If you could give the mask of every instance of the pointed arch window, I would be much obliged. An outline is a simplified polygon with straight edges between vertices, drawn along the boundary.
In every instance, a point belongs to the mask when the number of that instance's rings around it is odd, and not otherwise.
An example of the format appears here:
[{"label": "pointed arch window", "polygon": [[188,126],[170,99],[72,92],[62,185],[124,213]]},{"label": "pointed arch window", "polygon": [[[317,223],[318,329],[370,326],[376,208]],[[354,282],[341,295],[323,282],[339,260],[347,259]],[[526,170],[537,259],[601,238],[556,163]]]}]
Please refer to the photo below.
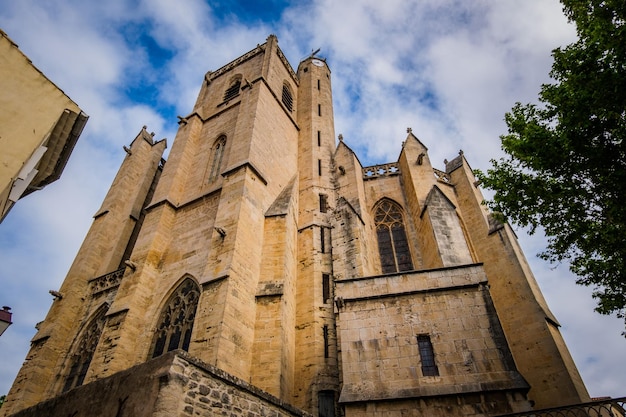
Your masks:
[{"label": "pointed arch window", "polygon": [[65,380],[62,393],[83,384],[87,372],[93,357],[105,325],[107,308],[101,308],[92,319],[90,323],[86,328],[80,338],[80,342],[75,347],[69,363],[69,372]]},{"label": "pointed arch window", "polygon": [[173,350],[180,349],[188,351],[191,339],[191,334],[195,318],[200,291],[196,283],[191,279],[187,277],[179,286],[171,296],[160,316],[152,344],[151,355],[153,358]]},{"label": "pointed arch window", "polygon": [[383,273],[391,273],[395,272],[413,270],[413,266],[411,257],[403,219],[402,211],[399,205],[389,199],[384,199],[376,206],[375,213],[375,223],[381,264]]},{"label": "pointed arch window", "polygon": [[220,136],[215,143],[213,150],[213,158],[210,172],[208,182],[213,182],[217,179],[220,172],[221,166],[224,150],[226,143],[226,136]]}]

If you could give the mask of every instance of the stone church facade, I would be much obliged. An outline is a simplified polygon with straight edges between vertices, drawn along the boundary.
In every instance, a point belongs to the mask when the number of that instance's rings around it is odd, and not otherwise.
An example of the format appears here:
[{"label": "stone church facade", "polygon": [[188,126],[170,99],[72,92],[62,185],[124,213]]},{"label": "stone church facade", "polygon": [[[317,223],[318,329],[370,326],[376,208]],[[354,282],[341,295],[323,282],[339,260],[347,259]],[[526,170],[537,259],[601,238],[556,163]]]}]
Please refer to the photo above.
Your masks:
[{"label": "stone church facade", "polygon": [[31,349],[0,413],[4,415],[123,415],[144,416],[239,415],[400,416],[488,416],[589,401],[588,394],[560,334],[558,322],[549,309],[509,226],[497,222],[486,210],[469,164],[461,153],[440,169],[432,167],[426,147],[409,129],[397,162],[365,168],[342,138],[335,140],[330,70],[325,60],[310,56],[293,69],[271,35],[266,42],[205,77],[193,110],[179,121],[180,126],[167,161],[162,160],[166,140],[156,141],[144,128],[132,142],[119,171],[48,314],[31,343]]}]

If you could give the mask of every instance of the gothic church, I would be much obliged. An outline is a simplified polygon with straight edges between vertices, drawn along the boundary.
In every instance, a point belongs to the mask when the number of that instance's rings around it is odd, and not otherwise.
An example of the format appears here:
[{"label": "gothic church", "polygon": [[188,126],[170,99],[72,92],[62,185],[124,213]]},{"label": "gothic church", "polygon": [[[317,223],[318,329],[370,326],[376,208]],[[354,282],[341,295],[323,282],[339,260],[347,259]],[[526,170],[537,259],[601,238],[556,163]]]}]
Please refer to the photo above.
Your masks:
[{"label": "gothic church", "polygon": [[491,416],[588,401],[588,395],[559,331],[559,324],[546,303],[511,229],[489,215],[466,157],[461,153],[439,169],[432,166],[426,146],[409,130],[396,162],[364,168],[343,138],[335,140],[330,69],[326,60],[310,55],[293,70],[272,34],[265,42],[204,78],[194,109],[181,120],[167,163],[162,159],[166,140],[157,141],[144,129],[135,137],[51,308],[31,342],[31,350],[7,398],[0,415],[33,416],[243,416]]}]

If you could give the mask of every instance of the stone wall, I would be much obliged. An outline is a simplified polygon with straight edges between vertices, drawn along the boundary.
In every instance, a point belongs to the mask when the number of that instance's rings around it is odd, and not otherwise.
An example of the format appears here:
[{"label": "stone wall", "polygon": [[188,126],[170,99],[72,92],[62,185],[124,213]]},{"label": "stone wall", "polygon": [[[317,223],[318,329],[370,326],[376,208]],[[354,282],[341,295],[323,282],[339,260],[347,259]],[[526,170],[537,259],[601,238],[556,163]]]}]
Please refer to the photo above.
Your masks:
[{"label": "stone wall", "polygon": [[87,416],[118,417],[174,417],[226,415],[233,417],[298,417],[309,416],[304,412],[295,408],[231,375],[200,361],[181,351],[174,351],[148,362],[80,387],[12,415],[12,417],[68,416],[79,417]]},{"label": "stone wall", "polygon": [[345,407],[345,417],[365,417],[374,416],[397,417],[477,417],[494,416],[519,410],[519,404],[525,403],[525,397],[518,393],[490,392],[484,394],[456,395],[408,400],[386,401],[350,404]]},{"label": "stone wall", "polygon": [[[453,406],[467,396],[472,397],[479,393],[485,394],[482,400],[493,404],[502,410],[526,409],[529,405],[523,395],[529,387],[515,368],[490,298],[485,275],[481,265],[475,265],[337,281],[338,318],[337,325],[340,330],[343,383],[340,401],[352,415],[371,414],[370,411],[359,411],[358,403],[374,401],[378,404],[387,400],[406,399],[403,411],[408,412],[417,406],[411,403],[429,400],[434,408],[428,413],[429,405],[420,405],[425,411],[414,415],[439,415],[435,408]],[[435,363],[438,369],[434,374],[425,374],[418,344],[418,335],[427,335],[432,342]],[[399,403],[393,402],[392,409],[397,409]]]}]

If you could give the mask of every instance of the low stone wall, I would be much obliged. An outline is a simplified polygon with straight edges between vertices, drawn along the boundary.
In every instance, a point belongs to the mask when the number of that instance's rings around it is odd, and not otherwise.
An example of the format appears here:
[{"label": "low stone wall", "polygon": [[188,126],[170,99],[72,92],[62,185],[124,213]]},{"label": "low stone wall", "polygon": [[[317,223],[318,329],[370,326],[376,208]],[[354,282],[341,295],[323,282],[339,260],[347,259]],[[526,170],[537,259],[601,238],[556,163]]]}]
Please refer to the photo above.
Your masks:
[{"label": "low stone wall", "polygon": [[66,416],[79,417],[92,417],[96,416],[109,417],[174,417],[227,415],[233,417],[309,417],[306,413],[289,405],[261,390],[210,365],[201,362],[182,351],[174,351],[155,359],[105,378],[92,382],[12,415],[14,417]]}]

